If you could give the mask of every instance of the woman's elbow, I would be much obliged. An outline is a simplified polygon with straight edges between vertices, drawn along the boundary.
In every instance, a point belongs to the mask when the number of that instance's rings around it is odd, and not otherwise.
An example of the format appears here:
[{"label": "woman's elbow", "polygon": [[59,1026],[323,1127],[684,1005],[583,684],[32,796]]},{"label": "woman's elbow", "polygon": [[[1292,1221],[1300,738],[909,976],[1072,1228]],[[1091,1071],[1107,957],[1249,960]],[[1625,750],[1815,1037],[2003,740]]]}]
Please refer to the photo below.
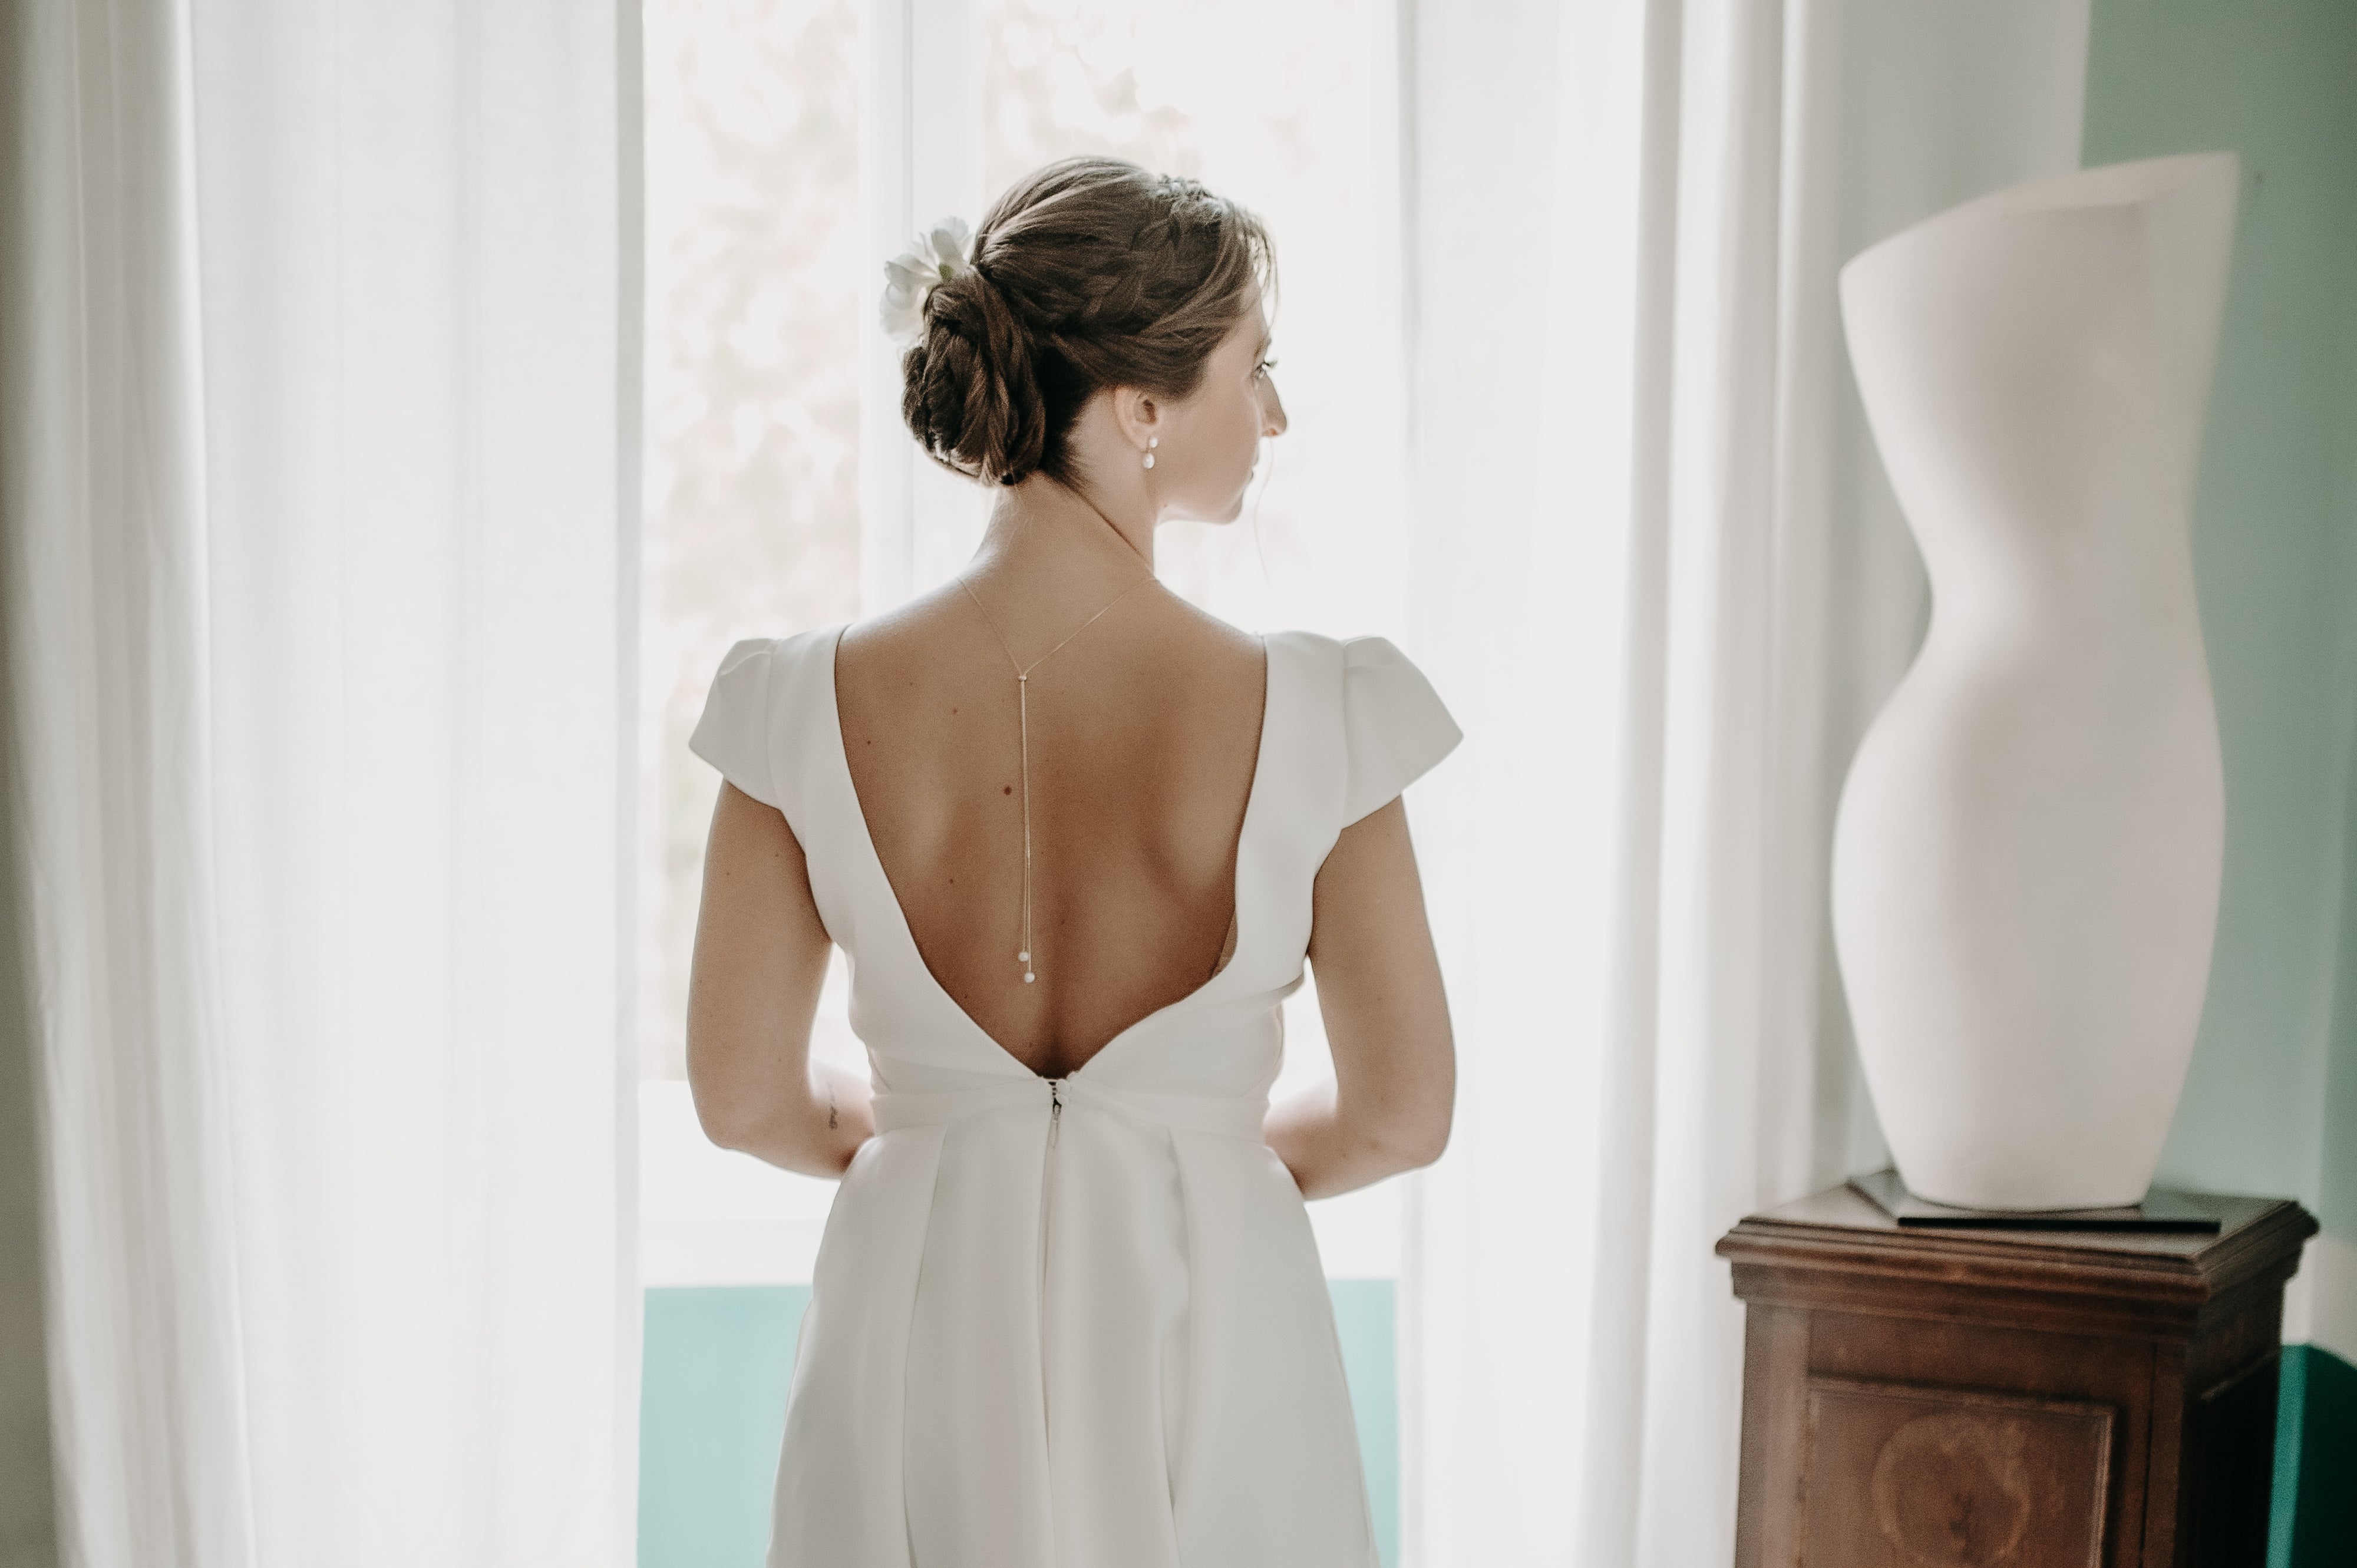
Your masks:
[{"label": "woman's elbow", "polygon": [[1436,1163],[1444,1153],[1449,1141],[1451,1127],[1450,1119],[1443,1118],[1420,1122],[1403,1131],[1388,1145],[1403,1170],[1421,1168]]},{"label": "woman's elbow", "polygon": [[721,1149],[738,1150],[753,1139],[754,1118],[747,1114],[741,1103],[731,1103],[701,1094],[692,1094],[700,1128],[708,1141]]},{"label": "woman's elbow", "polygon": [[1371,1132],[1371,1140],[1381,1151],[1386,1162],[1399,1171],[1420,1168],[1438,1161],[1451,1138],[1452,1107],[1445,1101],[1436,1106],[1419,1106],[1412,1112],[1390,1117]]},{"label": "woman's elbow", "polygon": [[1457,1079],[1453,1046],[1440,1054],[1439,1064],[1428,1076],[1408,1120],[1407,1151],[1415,1168],[1431,1165],[1443,1155],[1450,1141],[1453,1125]]},{"label": "woman's elbow", "polygon": [[710,1074],[697,1075],[692,1053],[688,1078],[690,1095],[701,1130],[709,1142],[723,1149],[743,1151],[762,1141],[764,1129],[770,1120],[770,1110],[749,1094],[726,1090],[714,1082]]}]

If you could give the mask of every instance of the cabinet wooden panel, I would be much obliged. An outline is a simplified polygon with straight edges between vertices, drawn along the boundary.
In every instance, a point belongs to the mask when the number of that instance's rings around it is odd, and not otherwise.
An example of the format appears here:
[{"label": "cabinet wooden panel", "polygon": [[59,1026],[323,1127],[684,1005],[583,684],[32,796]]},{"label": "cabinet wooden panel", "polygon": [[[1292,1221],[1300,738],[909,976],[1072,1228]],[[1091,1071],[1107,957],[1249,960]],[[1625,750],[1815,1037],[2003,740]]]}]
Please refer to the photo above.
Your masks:
[{"label": "cabinet wooden panel", "polygon": [[2106,1513],[2115,1412],[2105,1405],[1812,1377],[1809,1381],[1806,1443],[1802,1478],[1805,1535],[1802,1561],[1847,1564],[1889,1561],[1943,1564],[2018,1564],[2019,1568],[2097,1568]]},{"label": "cabinet wooden panel", "polygon": [[1719,1243],[1748,1313],[1738,1568],[2208,1568],[2265,1563],[2282,1291],[2316,1222],[2289,1201],[2184,1194],[2220,1217],[2218,1234],[1906,1230],[1846,1186],[1744,1220]]}]

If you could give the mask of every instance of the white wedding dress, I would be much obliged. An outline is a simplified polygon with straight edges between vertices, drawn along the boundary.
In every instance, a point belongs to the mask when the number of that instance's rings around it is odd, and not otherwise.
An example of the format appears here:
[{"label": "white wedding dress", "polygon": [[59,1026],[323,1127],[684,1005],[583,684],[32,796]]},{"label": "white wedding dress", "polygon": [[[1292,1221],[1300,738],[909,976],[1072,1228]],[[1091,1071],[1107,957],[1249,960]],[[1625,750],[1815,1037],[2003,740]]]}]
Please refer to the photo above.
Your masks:
[{"label": "white wedding dress", "polygon": [[1385,803],[1456,746],[1460,733],[1422,674],[1385,639],[1270,633],[1261,743],[1236,849],[1234,955],[1204,986],[1125,1028],[1082,1068],[1058,1080],[1035,1075],[959,1008],[924,965],[870,839],[847,767],[834,694],[837,628],[731,648],[690,744],[742,791],[781,811],[804,850],[816,908],[852,966],[851,1022],[871,1059],[877,1133],[851,1161],[827,1219],[793,1365],[774,1501],[768,1568],[1378,1568],[1331,1305],[1300,1191],[1261,1133],[1282,1049],[1281,1001],[1302,983],[1314,877],[1341,828]]}]

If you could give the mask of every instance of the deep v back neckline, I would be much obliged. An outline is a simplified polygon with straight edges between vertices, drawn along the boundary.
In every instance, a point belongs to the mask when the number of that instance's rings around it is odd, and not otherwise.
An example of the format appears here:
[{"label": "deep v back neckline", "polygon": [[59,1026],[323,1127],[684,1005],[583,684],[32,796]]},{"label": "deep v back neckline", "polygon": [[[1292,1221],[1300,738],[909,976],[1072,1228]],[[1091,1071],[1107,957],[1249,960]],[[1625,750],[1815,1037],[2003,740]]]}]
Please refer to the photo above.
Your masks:
[{"label": "deep v back neckline", "polygon": [[1170,1003],[1160,1005],[1118,1030],[1077,1067],[1061,1075],[1040,1074],[981,1025],[951,993],[925,959],[877,847],[850,767],[840,707],[837,662],[841,642],[851,623],[839,626],[825,646],[826,716],[836,775],[854,823],[863,874],[871,876],[904,957],[932,997],[968,1031],[1004,1061],[1030,1077],[1068,1079],[1082,1072],[1146,1026],[1199,1002],[1235,973],[1243,962],[1248,925],[1243,906],[1244,869],[1264,795],[1263,783],[1267,775],[1278,666],[1275,640],[1271,634],[1261,635],[1264,669],[1263,705],[1252,775],[1232,857],[1231,900],[1234,941],[1225,963],[1203,983]]}]

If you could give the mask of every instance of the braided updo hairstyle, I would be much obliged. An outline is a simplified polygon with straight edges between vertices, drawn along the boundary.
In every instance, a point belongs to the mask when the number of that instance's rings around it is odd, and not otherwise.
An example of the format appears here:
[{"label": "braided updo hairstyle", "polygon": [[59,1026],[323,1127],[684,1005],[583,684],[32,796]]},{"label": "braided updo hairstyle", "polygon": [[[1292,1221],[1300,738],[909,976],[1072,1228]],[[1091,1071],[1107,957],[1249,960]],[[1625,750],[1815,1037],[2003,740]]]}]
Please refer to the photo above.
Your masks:
[{"label": "braided updo hairstyle", "polygon": [[929,456],[956,472],[987,482],[1012,486],[1038,472],[1069,484],[1076,478],[1067,438],[1082,406],[1101,388],[1129,385],[1165,399],[1184,399],[1198,388],[1209,357],[1250,306],[1254,289],[1273,282],[1273,252],[1260,220],[1188,178],[1154,175],[1124,160],[1078,156],[1047,165],[1006,190],[985,215],[973,242],[973,266],[932,288],[924,303],[924,330],[902,360],[904,421]]}]

